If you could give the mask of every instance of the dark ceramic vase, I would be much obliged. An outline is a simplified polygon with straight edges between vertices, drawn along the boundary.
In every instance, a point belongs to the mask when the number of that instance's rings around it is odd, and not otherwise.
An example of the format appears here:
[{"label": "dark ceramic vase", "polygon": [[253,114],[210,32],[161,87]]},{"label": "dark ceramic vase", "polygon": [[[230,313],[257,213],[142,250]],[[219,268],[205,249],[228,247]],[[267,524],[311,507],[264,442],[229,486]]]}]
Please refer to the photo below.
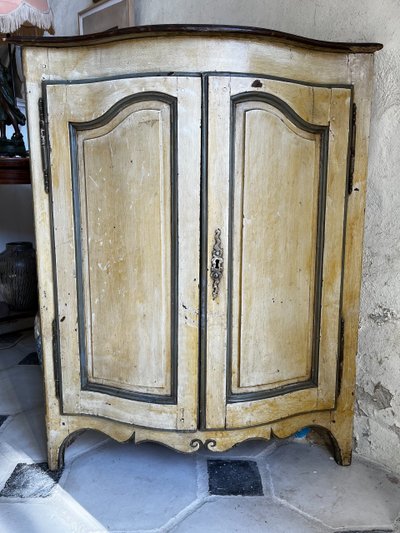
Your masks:
[{"label": "dark ceramic vase", "polygon": [[36,311],[38,303],[37,292],[37,280],[35,250],[30,242],[15,242],[6,244],[6,250],[0,254],[0,300],[4,300],[13,311]]}]

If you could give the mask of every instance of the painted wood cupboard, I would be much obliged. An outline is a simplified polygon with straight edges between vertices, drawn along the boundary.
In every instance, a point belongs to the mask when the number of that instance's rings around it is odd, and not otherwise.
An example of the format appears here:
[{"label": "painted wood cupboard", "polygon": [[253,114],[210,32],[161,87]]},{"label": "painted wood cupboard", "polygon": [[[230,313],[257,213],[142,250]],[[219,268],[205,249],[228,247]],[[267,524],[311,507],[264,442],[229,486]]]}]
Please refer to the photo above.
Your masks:
[{"label": "painted wood cupboard", "polygon": [[74,38],[20,39],[24,52],[37,243],[49,461],[52,470],[62,463],[64,448],[76,433],[90,427],[121,441],[157,441],[187,453],[204,447],[221,452],[246,439],[285,437],[306,426],[325,429],[332,438],[338,463],[350,463],[361,259],[373,53],[382,46],[375,44],[326,43],[255,28],[187,26],[152,26]]}]

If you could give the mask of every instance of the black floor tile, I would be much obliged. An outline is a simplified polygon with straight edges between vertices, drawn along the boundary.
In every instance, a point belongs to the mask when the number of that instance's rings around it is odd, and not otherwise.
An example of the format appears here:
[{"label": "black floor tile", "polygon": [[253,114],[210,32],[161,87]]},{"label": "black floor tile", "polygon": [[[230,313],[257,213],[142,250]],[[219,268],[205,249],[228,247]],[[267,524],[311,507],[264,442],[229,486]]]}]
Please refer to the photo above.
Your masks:
[{"label": "black floor tile", "polygon": [[31,352],[23,359],[17,364],[22,365],[39,365],[40,363],[39,361],[37,352]]},{"label": "black floor tile", "polygon": [[62,470],[54,472],[49,471],[47,463],[30,464],[20,463],[17,465],[0,493],[0,497],[35,498],[41,498],[49,496],[52,490],[61,477]]},{"label": "black floor tile", "polygon": [[258,468],[257,463],[253,461],[237,460],[223,461],[225,460],[208,460],[209,489],[209,493],[213,495],[230,495],[253,496],[263,496],[263,490],[260,474]]}]

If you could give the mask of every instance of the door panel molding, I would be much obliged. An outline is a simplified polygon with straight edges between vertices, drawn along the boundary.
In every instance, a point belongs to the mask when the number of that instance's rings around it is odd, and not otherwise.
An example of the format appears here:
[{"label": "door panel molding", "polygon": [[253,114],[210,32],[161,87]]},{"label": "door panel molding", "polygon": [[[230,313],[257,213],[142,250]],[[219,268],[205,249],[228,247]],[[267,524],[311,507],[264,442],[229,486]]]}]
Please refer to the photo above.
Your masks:
[{"label": "door panel molding", "polygon": [[[314,124],[305,120],[286,102],[274,95],[269,93],[248,91],[231,96],[230,133],[230,150],[229,209],[229,225],[228,229],[229,239],[227,295],[228,310],[227,323],[227,402],[232,403],[265,399],[318,386],[319,350],[319,337],[321,314],[321,303],[325,214],[329,135],[329,125]],[[315,272],[312,337],[312,347],[310,371],[307,379],[278,386],[270,386],[266,389],[243,387],[238,383],[238,387],[233,391],[232,359],[233,297],[233,290],[240,290],[239,287],[233,287],[233,248],[235,196],[235,164],[236,156],[235,151],[237,108],[241,103],[259,102],[279,111],[289,122],[288,128],[292,124],[301,131],[311,134],[319,138],[319,172],[315,262]],[[242,281],[242,265],[239,276]],[[240,230],[236,227],[236,231],[243,231],[243,223]],[[243,256],[239,262],[242,264]],[[237,391],[243,388],[243,392]],[[239,364],[240,354],[237,364]]]},{"label": "door panel molding", "polygon": [[[79,344],[81,375],[81,390],[86,391],[100,392],[112,396],[151,403],[168,404],[175,405],[177,400],[177,366],[178,362],[177,319],[178,256],[177,237],[178,212],[177,183],[177,124],[178,114],[176,97],[156,91],[148,91],[142,93],[129,95],[121,99],[102,115],[90,121],[69,123],[71,170],[75,231],[76,264],[78,314]],[[87,342],[93,337],[90,317],[86,325],[86,305],[91,306],[89,301],[85,301],[85,293],[89,296],[90,291],[85,288],[83,266],[84,262],[82,249],[84,240],[86,240],[87,253],[89,258],[89,243],[82,233],[83,218],[87,218],[89,213],[82,213],[82,202],[87,208],[87,198],[84,202],[85,194],[81,189],[87,187],[85,172],[82,168],[82,183],[80,183],[79,168],[79,151],[82,150],[83,166],[85,168],[84,157],[84,142],[89,139],[84,139],[79,147],[78,136],[80,132],[93,132],[93,136],[89,140],[96,137],[96,130],[108,125],[129,107],[133,113],[142,111],[140,107],[135,108],[135,104],[145,104],[160,103],[165,104],[169,107],[170,152],[169,156],[170,164],[169,174],[170,180],[170,216],[171,230],[170,270],[171,274],[170,301],[170,368],[169,372],[170,380],[166,388],[166,393],[147,392],[139,390],[133,390],[132,384],[127,383],[126,387],[97,382],[94,375],[90,378],[88,369],[89,361],[87,350]],[[113,125],[113,129],[117,129],[128,116],[126,112],[120,122]],[[87,267],[87,283],[90,287],[90,271]]]}]

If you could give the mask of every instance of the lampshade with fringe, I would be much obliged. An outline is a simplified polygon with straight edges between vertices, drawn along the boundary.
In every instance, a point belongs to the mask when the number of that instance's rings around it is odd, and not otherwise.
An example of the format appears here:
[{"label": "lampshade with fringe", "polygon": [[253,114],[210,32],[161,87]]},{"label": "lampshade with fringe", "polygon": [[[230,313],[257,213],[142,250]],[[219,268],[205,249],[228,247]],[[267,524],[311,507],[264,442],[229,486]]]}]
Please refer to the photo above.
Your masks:
[{"label": "lampshade with fringe", "polygon": [[51,9],[48,4],[48,0],[0,0],[0,33],[6,34],[15,32],[23,25],[27,23],[35,27],[47,30],[51,28],[53,21],[53,15]]}]

